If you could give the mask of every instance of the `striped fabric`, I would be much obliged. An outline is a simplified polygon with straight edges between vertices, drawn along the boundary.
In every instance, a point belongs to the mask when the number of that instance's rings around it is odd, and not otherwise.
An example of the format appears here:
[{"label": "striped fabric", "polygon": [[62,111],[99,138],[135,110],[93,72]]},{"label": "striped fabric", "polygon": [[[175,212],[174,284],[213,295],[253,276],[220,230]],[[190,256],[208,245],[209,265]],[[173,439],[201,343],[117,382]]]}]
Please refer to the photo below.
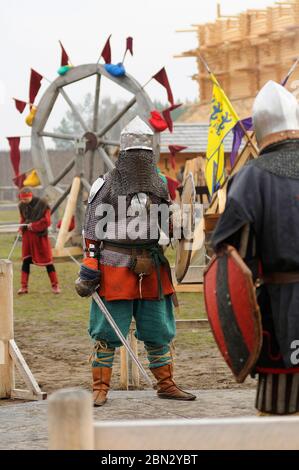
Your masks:
[{"label": "striped fabric", "polygon": [[259,374],[257,389],[256,408],[261,412],[278,415],[293,414],[299,412],[299,374]]}]

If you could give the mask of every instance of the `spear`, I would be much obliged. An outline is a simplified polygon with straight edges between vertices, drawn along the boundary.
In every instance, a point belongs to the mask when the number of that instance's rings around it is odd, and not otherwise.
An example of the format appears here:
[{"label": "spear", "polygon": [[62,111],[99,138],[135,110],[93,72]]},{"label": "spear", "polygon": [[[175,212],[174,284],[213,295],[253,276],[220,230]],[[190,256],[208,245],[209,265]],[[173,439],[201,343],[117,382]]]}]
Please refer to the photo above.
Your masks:
[{"label": "spear", "polygon": [[294,72],[298,65],[299,61],[299,56],[291,67],[289,71],[284,79],[281,83],[282,86],[285,87],[289,79]]}]

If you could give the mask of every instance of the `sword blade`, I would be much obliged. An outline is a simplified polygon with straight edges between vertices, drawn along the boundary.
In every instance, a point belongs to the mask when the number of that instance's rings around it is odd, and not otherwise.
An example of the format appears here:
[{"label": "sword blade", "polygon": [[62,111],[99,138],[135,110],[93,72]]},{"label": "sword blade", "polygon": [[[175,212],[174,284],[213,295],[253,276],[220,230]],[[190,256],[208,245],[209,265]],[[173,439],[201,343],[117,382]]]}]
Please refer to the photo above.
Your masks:
[{"label": "sword blade", "polygon": [[138,359],[135,354],[131,347],[124,336],[108,310],[97,292],[92,295],[93,300],[97,303],[99,308],[113,329],[125,348],[138,368],[144,377],[151,387],[153,386],[152,382],[147,373]]},{"label": "sword blade", "polygon": [[[146,371],[136,356],[134,352],[111,315],[107,308],[100,297],[98,293],[95,292],[92,297],[97,304],[99,308],[120,340],[130,356],[148,383],[149,383],[152,388],[153,384]],[[82,237],[83,251],[85,256],[85,251],[86,247],[84,229],[82,231]]]},{"label": "sword blade", "polygon": [[11,257],[15,248],[20,237],[20,233],[19,232],[14,242],[8,257],[7,259],[10,260]]}]

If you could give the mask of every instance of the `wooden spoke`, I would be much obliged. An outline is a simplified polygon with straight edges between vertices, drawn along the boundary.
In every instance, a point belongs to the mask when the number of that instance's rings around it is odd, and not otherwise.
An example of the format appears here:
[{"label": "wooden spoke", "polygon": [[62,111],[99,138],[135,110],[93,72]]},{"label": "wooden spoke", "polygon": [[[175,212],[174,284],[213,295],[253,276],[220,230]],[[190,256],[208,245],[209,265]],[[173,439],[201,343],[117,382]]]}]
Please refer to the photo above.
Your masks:
[{"label": "wooden spoke", "polygon": [[72,185],[69,185],[69,186],[65,191],[54,204],[51,209],[51,215],[55,212],[66,198],[70,192],[71,190]]},{"label": "wooden spoke", "polygon": [[115,125],[122,117],[136,102],[136,97],[134,97],[128,102],[126,106],[113,117],[108,124],[107,124],[97,133],[98,137],[101,137]]},{"label": "wooden spoke", "polygon": [[94,103],[93,122],[93,131],[96,132],[98,131],[98,123],[99,105],[100,89],[101,79],[101,75],[98,74],[96,80],[95,99]]},{"label": "wooden spoke", "polygon": [[115,141],[103,139],[101,139],[101,144],[111,146],[120,146],[120,141]]},{"label": "wooden spoke", "polygon": [[75,140],[80,138],[80,136],[71,135],[59,133],[55,133],[42,131],[37,135],[45,137],[50,137],[54,139],[59,139],[64,140],[75,141]]},{"label": "wooden spoke", "polygon": [[115,165],[114,164],[106,152],[103,147],[99,147],[97,150],[97,151],[107,167],[108,167],[109,170],[114,169]]},{"label": "wooden spoke", "polygon": [[63,88],[60,88],[59,91],[71,109],[73,113],[78,120],[82,127],[87,133],[88,131],[88,129],[84,121],[76,107],[72,101],[66,93]]},{"label": "wooden spoke", "polygon": [[91,184],[83,177],[81,177],[81,182],[83,186],[89,194],[91,188]]},{"label": "wooden spoke", "polygon": [[54,186],[59,182],[60,182],[63,177],[74,167],[75,163],[75,159],[74,159],[70,162],[69,162],[61,172],[55,179],[50,182],[51,185]]}]

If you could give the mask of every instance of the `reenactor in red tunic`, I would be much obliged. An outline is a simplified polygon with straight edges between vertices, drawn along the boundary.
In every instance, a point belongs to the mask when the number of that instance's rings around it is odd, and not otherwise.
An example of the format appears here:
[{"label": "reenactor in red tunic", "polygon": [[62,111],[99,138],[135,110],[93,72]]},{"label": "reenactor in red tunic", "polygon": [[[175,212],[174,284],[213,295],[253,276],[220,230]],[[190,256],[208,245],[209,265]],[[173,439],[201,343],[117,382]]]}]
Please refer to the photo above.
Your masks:
[{"label": "reenactor in red tunic", "polygon": [[42,199],[34,196],[30,188],[26,187],[20,191],[19,196],[20,201],[19,205],[20,217],[20,224],[26,224],[26,226],[21,228],[22,234],[22,257],[23,261],[21,275],[21,287],[17,294],[28,294],[28,282],[30,271],[30,264],[34,264],[38,266],[45,266],[51,283],[53,293],[57,294],[61,293],[58,283],[57,273],[53,264],[52,252],[50,242],[48,236],[48,228],[51,224],[51,218],[50,209],[46,202]]}]

